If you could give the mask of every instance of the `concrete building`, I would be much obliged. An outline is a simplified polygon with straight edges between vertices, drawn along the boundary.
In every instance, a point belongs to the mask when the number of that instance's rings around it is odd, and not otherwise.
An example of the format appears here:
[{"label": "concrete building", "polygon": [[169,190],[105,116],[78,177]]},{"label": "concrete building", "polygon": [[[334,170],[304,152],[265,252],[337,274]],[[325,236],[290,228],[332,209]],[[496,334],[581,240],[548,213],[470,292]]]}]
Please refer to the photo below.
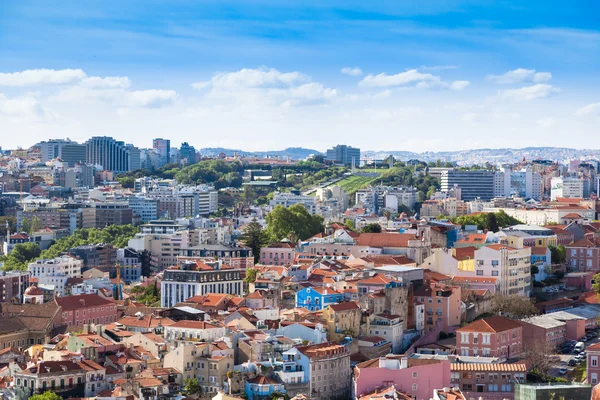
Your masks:
[{"label": "concrete building", "polygon": [[102,166],[104,170],[112,171],[117,173],[126,172],[141,168],[140,157],[140,150],[131,145],[125,145],[124,142],[118,141],[110,137],[93,137],[86,142],[86,159],[88,163]]},{"label": "concrete building", "polygon": [[575,177],[552,177],[551,182],[551,200],[555,200],[558,198],[578,198],[580,199],[584,197],[584,182],[582,179]]},{"label": "concrete building", "polygon": [[86,163],[86,146],[70,140],[68,139],[50,139],[50,140],[38,143],[37,146],[40,147],[41,153],[41,158],[42,164],[57,158],[60,158],[66,165],[71,167],[78,163]]},{"label": "concrete building", "polygon": [[90,207],[83,209],[83,217],[82,228],[104,228],[110,225],[123,225],[132,224],[133,220],[133,213],[128,203],[112,202],[102,202],[98,203],[92,203]]},{"label": "concrete building", "polygon": [[298,195],[290,193],[283,193],[275,192],[273,199],[269,204],[271,207],[275,207],[277,205],[281,205],[287,208],[291,206],[296,204],[300,204],[304,206],[310,214],[315,214],[317,208],[316,197],[312,196]]},{"label": "concrete building", "polygon": [[54,300],[62,309],[62,324],[67,325],[80,326],[92,324],[108,324],[117,320],[118,313],[116,304],[112,301],[104,298],[96,294],[85,294],[65,297],[58,297]]},{"label": "concrete building", "polygon": [[568,383],[548,383],[544,384],[523,384],[515,385],[514,400],[544,400],[552,398],[557,399],[582,400],[588,400],[591,398],[592,390],[592,386],[588,384]]},{"label": "concrete building", "polygon": [[142,223],[147,223],[151,221],[157,220],[159,216],[159,199],[150,198],[139,196],[133,196],[129,198],[129,208],[131,209],[134,216],[139,217]]},{"label": "concrete building", "polygon": [[170,151],[171,153],[170,140],[168,139],[157,138],[153,140],[153,150],[157,153],[159,162],[156,168],[159,168],[165,165],[170,163]]},{"label": "concrete building", "polygon": [[360,149],[345,145],[339,145],[327,150],[325,158],[328,161],[339,164],[350,165],[359,165],[360,161]]},{"label": "concrete building", "polygon": [[323,321],[327,327],[329,340],[338,342],[343,340],[347,336],[358,337],[360,333],[360,327],[362,314],[362,310],[356,302],[343,302],[338,304],[331,304],[323,309]]},{"label": "concrete building", "polygon": [[196,164],[196,151],[194,147],[189,145],[188,142],[183,142],[179,149],[179,153],[178,161],[186,165]]},{"label": "concrete building", "polygon": [[495,190],[496,180],[494,171],[480,170],[471,170],[467,171],[453,170],[443,171],[441,177],[441,192],[448,192],[455,187],[461,188],[461,197],[463,201],[470,201],[479,198],[483,200],[489,200],[495,197]]},{"label": "concrete building", "polygon": [[428,331],[434,328],[440,321],[444,332],[449,332],[454,328],[460,325],[461,319],[461,287],[444,285],[436,283],[426,283],[414,291],[414,298],[424,305],[425,318],[424,323],[425,323],[424,330]]},{"label": "concrete building", "polygon": [[0,275],[0,302],[9,302],[14,299],[22,300],[25,290],[30,286],[30,276],[29,272],[21,271],[8,271],[4,274]]}]

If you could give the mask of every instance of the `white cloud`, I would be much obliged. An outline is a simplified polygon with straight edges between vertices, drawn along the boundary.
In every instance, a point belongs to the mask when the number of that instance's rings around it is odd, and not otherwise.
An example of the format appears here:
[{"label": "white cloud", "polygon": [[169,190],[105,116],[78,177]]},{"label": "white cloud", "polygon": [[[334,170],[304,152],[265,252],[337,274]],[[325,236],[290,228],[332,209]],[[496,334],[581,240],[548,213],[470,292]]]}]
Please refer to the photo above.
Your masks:
[{"label": "white cloud", "polygon": [[0,92],[0,115],[12,117],[27,117],[42,118],[46,113],[44,109],[35,98],[28,96],[24,96],[13,98],[8,98]]},{"label": "white cloud", "polygon": [[530,86],[524,87],[517,89],[512,89],[500,91],[499,92],[500,97],[511,100],[524,101],[528,101],[541,98],[545,98],[560,92],[560,89],[548,84],[537,84]]},{"label": "white cloud", "polygon": [[363,74],[363,71],[358,67],[345,67],[341,69],[341,73],[346,75],[353,76],[359,76]]},{"label": "white cloud", "polygon": [[257,88],[284,88],[311,81],[309,77],[298,72],[283,73],[275,69],[267,69],[263,68],[257,69],[247,69],[245,68],[235,72],[220,72],[214,75],[210,81],[193,83],[191,86],[197,89],[203,89],[209,87],[224,89]]},{"label": "white cloud", "polygon": [[24,86],[64,84],[76,83],[87,77],[84,71],[80,69],[65,69],[61,70],[45,69],[34,69],[32,70],[27,70],[11,73],[0,73],[0,86],[10,86],[19,87]]},{"label": "white cloud", "polygon": [[545,129],[550,129],[554,128],[557,124],[557,122],[556,118],[552,117],[545,117],[547,118],[543,118],[536,121],[537,125]]},{"label": "white cloud", "polygon": [[450,85],[450,89],[459,91],[464,89],[471,84],[470,83],[469,81],[453,81]]},{"label": "white cloud", "polygon": [[596,115],[600,116],[600,102],[596,103],[592,103],[585,106],[581,108],[576,111],[576,115],[581,116],[592,115]]},{"label": "white cloud", "polygon": [[232,72],[221,72],[214,75],[210,81],[193,83],[192,86],[197,89],[211,89],[204,97],[214,102],[225,103],[237,103],[246,111],[250,108],[257,108],[266,105],[270,105],[287,107],[326,103],[338,95],[337,90],[326,87],[320,83],[312,81],[311,77],[299,72],[281,72],[275,69],[259,68],[261,69],[243,69]]},{"label": "white cloud", "polygon": [[418,88],[444,88],[454,90],[461,90],[467,87],[471,83],[467,81],[455,81],[450,83],[442,81],[440,77],[429,73],[423,73],[415,69],[392,75],[384,73],[376,75],[368,75],[359,82],[359,86],[370,88],[399,87],[414,86]]},{"label": "white cloud", "polygon": [[360,86],[367,87],[386,87],[403,86],[416,83],[430,83],[428,82],[438,83],[442,80],[438,77],[428,73],[422,73],[415,69],[413,69],[393,75],[389,75],[385,73],[381,73],[377,75],[368,75],[359,82]]},{"label": "white cloud", "polygon": [[82,80],[81,83],[83,86],[91,88],[121,88],[125,89],[130,87],[131,83],[128,77],[113,77],[110,76],[106,77],[89,77]]},{"label": "white cloud", "polygon": [[125,104],[129,106],[136,107],[156,108],[172,104],[176,100],[177,96],[176,92],[172,90],[143,90],[139,91],[126,92],[125,97]]},{"label": "white cloud", "polygon": [[519,68],[515,70],[509,71],[502,75],[491,75],[486,78],[494,83],[501,84],[512,84],[524,82],[529,82],[538,83],[550,81],[553,75],[549,72],[537,72],[532,69],[527,69]]}]

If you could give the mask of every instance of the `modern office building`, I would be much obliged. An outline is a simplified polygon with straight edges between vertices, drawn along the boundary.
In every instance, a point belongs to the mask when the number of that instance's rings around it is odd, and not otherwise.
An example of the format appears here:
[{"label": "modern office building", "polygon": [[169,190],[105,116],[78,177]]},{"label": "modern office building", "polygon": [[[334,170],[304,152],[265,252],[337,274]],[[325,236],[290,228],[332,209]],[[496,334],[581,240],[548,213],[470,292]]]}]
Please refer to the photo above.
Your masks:
[{"label": "modern office building", "polygon": [[90,207],[83,209],[83,217],[82,228],[104,228],[111,225],[123,225],[132,224],[133,220],[133,213],[128,203],[122,202],[104,202],[100,203],[94,203],[90,205]]},{"label": "modern office building", "polygon": [[168,139],[157,138],[153,140],[153,150],[157,153],[159,161],[162,165],[170,164],[170,151],[171,153],[170,140]]},{"label": "modern office building", "polygon": [[124,142],[118,141],[110,137],[93,137],[86,142],[87,162],[96,165],[101,165],[106,170],[118,173],[135,170],[141,168],[140,154],[140,150],[132,145],[126,145]]},{"label": "modern office building", "polygon": [[72,166],[77,163],[86,163],[86,145],[75,142],[68,139],[51,139],[47,141],[41,142],[36,146],[39,146],[41,151],[41,161],[44,163],[53,159],[59,158],[69,166]]},{"label": "modern office building", "polygon": [[495,197],[522,197],[528,199],[540,200],[543,194],[541,173],[535,172],[531,167],[526,167],[519,170],[515,171],[508,167],[504,167],[495,173]]},{"label": "modern office building", "polygon": [[455,187],[461,188],[461,196],[463,201],[470,201],[479,198],[483,200],[489,200],[495,197],[496,176],[495,172],[486,170],[451,170],[442,172],[441,179],[441,191],[446,193]]},{"label": "modern office building", "polygon": [[360,149],[352,147],[345,145],[338,145],[326,151],[326,160],[334,163],[338,163],[346,165],[358,165],[360,161]]},{"label": "modern office building", "polygon": [[149,198],[141,196],[131,196],[129,199],[129,205],[134,215],[139,217],[142,223],[147,223],[154,220],[158,220],[159,208],[159,200],[154,198]]},{"label": "modern office building", "polygon": [[196,161],[196,151],[194,147],[189,145],[188,142],[183,142],[179,150],[179,161],[184,164],[191,165],[189,164],[194,164]]},{"label": "modern office building", "polygon": [[556,200],[556,198],[583,198],[584,194],[584,182],[582,179],[575,177],[553,177],[551,180],[551,200]]}]

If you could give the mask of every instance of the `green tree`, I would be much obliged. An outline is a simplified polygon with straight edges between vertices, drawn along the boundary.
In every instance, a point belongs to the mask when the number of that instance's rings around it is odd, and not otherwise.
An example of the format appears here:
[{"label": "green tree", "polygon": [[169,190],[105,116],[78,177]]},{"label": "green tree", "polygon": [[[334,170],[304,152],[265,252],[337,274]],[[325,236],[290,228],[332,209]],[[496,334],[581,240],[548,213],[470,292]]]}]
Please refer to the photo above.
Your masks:
[{"label": "green tree", "polygon": [[32,218],[31,225],[31,231],[29,232],[33,233],[38,231],[42,228],[40,219],[36,216]]},{"label": "green tree", "polygon": [[4,216],[0,217],[0,236],[6,236],[7,232],[7,224],[9,230],[14,233],[16,230],[16,218],[12,217],[11,217]]},{"label": "green tree", "polygon": [[486,218],[485,229],[494,233],[499,231],[499,228],[495,213],[487,213]]},{"label": "green tree", "polygon": [[275,391],[275,392],[272,393],[270,397],[270,400],[288,400],[291,398],[287,394]]},{"label": "green tree", "polygon": [[13,249],[9,254],[0,257],[0,261],[4,264],[3,268],[5,271],[12,270],[26,270],[28,262],[31,262],[40,256],[41,252],[39,247],[37,244],[29,242],[30,243],[16,244]]},{"label": "green tree", "polygon": [[63,398],[57,394],[53,392],[49,391],[44,392],[44,393],[31,396],[28,400],[63,400]]},{"label": "green tree", "polygon": [[376,223],[371,223],[366,225],[361,229],[361,233],[381,233],[382,229],[380,225]]},{"label": "green tree", "polygon": [[195,378],[186,378],[184,382],[184,391],[186,395],[197,395],[201,394],[201,387],[197,379]]},{"label": "green tree", "polygon": [[566,262],[566,249],[563,245],[553,246],[552,245],[547,247],[550,249],[551,255],[551,262],[554,264],[562,264]]},{"label": "green tree", "polygon": [[244,227],[243,233],[241,236],[240,241],[246,246],[251,248],[254,256],[255,263],[259,262],[261,249],[267,242],[268,239],[262,227],[255,217],[251,222]]},{"label": "green tree", "polygon": [[352,231],[355,231],[355,225],[354,220],[350,219],[347,219],[344,224],[344,226],[348,229]]},{"label": "green tree", "polygon": [[244,280],[245,283],[251,283],[255,282],[257,275],[257,270],[256,270],[252,268],[247,268]]},{"label": "green tree", "polygon": [[296,204],[287,208],[281,205],[277,205],[266,217],[267,225],[266,231],[271,241],[275,242],[287,237],[292,233],[300,240],[305,240],[318,233],[323,231],[323,217],[318,215],[310,215],[304,206],[300,204]]},{"label": "green tree", "polygon": [[25,232],[27,233],[31,232],[31,221],[27,218],[23,217],[21,221],[21,232]]}]

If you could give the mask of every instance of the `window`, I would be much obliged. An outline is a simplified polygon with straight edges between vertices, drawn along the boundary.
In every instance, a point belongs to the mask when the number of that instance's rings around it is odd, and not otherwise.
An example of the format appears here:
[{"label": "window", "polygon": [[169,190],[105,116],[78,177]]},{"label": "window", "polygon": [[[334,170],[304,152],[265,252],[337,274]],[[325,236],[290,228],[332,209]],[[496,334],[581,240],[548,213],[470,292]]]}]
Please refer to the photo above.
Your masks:
[{"label": "window", "polygon": [[473,344],[478,344],[479,340],[479,339],[477,335],[474,335],[473,342]]},{"label": "window", "polygon": [[492,270],[492,276],[498,276],[498,271],[494,270],[493,272]]},{"label": "window", "polygon": [[478,276],[482,276],[483,274],[483,270],[477,270],[476,273]]},{"label": "window", "polygon": [[469,333],[461,333],[461,343],[469,343]]},{"label": "window", "polygon": [[490,344],[490,334],[483,334],[482,337],[482,343],[485,344]]},{"label": "window", "polygon": [[417,372],[413,372],[412,375],[413,379],[414,379],[418,378],[418,374]]},{"label": "window", "polygon": [[415,383],[412,384],[412,389],[413,391],[417,391],[418,389],[418,385]]},{"label": "window", "polygon": [[591,356],[591,365],[594,367],[598,366],[598,358],[597,356],[593,356],[592,358]]}]

